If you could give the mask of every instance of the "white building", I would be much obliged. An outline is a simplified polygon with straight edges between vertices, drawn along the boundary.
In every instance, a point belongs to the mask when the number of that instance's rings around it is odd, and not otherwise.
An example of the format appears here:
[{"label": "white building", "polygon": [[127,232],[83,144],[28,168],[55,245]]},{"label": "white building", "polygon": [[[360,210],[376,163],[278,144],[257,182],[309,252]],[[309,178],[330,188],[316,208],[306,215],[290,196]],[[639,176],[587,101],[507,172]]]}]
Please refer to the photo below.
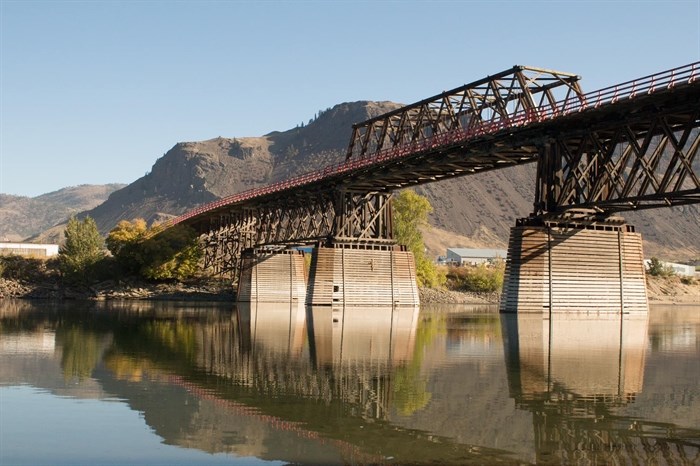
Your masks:
[{"label": "white building", "polygon": [[17,255],[29,257],[51,257],[57,255],[59,251],[59,246],[56,244],[45,244],[23,243],[0,242],[0,255]]},{"label": "white building", "polygon": [[476,265],[484,263],[493,263],[499,260],[505,260],[507,253],[507,251],[503,249],[483,249],[461,248],[448,248],[446,254],[446,262],[459,265]]}]

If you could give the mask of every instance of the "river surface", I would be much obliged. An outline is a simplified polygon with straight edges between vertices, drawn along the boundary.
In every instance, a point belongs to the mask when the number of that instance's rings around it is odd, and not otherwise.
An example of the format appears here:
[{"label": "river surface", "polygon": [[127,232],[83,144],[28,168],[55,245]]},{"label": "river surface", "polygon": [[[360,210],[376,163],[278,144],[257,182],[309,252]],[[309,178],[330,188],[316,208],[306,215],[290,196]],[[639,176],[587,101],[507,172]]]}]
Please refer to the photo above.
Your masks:
[{"label": "river surface", "polygon": [[0,299],[0,465],[348,464],[700,464],[700,306],[653,306],[647,316],[574,314],[552,316],[500,315],[494,307],[457,306],[387,309],[378,308],[337,310],[279,305],[209,305],[175,302],[46,303]]}]

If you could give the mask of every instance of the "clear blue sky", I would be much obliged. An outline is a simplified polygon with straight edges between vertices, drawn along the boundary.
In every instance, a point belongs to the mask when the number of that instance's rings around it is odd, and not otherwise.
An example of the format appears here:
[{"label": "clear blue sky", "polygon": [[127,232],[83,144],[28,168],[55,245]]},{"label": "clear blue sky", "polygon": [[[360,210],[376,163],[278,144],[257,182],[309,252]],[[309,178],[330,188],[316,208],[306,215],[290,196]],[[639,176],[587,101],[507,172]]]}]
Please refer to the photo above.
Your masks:
[{"label": "clear blue sky", "polygon": [[700,60],[700,0],[618,1],[367,1],[245,2],[223,1],[0,1],[1,26],[0,63],[0,193],[33,196],[76,184],[130,183],[147,173],[155,161],[177,142],[223,137],[257,136],[276,130],[285,130],[313,117],[314,113],[343,101],[386,100],[409,103],[519,64],[570,71],[582,75],[584,90],[591,90]]}]

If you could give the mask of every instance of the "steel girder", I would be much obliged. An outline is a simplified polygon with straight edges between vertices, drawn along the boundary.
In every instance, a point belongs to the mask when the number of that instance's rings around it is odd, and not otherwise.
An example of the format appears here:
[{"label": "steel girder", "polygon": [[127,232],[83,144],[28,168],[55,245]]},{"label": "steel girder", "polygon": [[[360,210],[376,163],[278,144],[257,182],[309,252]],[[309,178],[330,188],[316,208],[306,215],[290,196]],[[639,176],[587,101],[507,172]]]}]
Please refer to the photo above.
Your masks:
[{"label": "steel girder", "polygon": [[478,126],[508,119],[524,112],[558,112],[563,102],[571,103],[583,96],[578,81],[580,77],[573,74],[524,66],[517,66],[505,71],[443,93],[354,125],[346,159],[361,159],[383,150],[407,144],[415,144],[442,134],[459,130],[467,131]]},{"label": "steel girder", "polygon": [[700,202],[700,159],[697,155],[700,148],[700,107],[696,104],[679,111],[647,112],[642,120],[634,114],[630,114],[604,126],[588,128],[574,135],[563,135],[550,139],[542,146],[538,162],[535,209],[535,214],[554,213],[573,208],[591,208],[600,213],[606,213]]}]

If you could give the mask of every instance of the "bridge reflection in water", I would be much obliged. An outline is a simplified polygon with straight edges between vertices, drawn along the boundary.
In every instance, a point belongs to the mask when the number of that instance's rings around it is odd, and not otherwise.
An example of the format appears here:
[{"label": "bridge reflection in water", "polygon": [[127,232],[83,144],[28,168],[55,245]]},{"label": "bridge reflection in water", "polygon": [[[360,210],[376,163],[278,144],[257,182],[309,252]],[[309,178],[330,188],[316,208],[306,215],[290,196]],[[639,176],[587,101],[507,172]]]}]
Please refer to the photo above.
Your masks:
[{"label": "bridge reflection in water", "polygon": [[671,424],[618,415],[616,409],[634,403],[643,389],[648,321],[647,315],[624,315],[552,314],[550,318],[526,314],[501,316],[509,378],[509,390],[518,408],[532,412],[537,463],[570,464],[696,464],[700,459],[700,430],[684,429]]},{"label": "bridge reflection in water", "polygon": [[[574,463],[579,464],[696,464],[700,459],[700,430],[693,427],[700,418],[698,355],[700,351],[700,320],[692,313],[657,314],[613,315],[554,314],[552,319],[526,314],[501,315],[457,308],[433,309],[402,308],[346,309],[254,304],[225,311],[143,303],[103,304],[107,309],[47,309],[24,303],[15,309],[7,301],[0,306],[0,384],[31,384],[67,396],[84,397],[80,387],[90,386],[96,396],[126,401],[166,443],[217,453],[226,453],[299,463],[446,464]],[[663,358],[681,343],[685,352],[679,359]],[[668,319],[686,319],[679,325],[663,326]],[[64,370],[60,380],[49,382],[49,375]],[[82,354],[91,347],[95,354]]]},{"label": "bridge reflection in water", "polygon": [[[517,409],[531,412],[535,462],[605,464],[621,462],[643,463],[665,461],[692,464],[700,459],[700,430],[616,414],[617,409],[634,403],[643,389],[648,321],[647,313],[631,315],[564,313],[547,318],[537,314],[502,314],[500,320],[510,396],[515,400]],[[317,399],[328,404],[320,411],[312,409],[294,414],[294,420],[326,435],[352,439],[353,446],[345,445],[345,450],[355,450],[354,440],[363,439],[364,453],[374,452],[371,462],[381,461],[382,446],[397,417],[408,398],[420,409],[426,406],[431,396],[424,380],[415,376],[409,379],[410,395],[401,394],[398,385],[404,385],[415,357],[429,349],[422,342],[416,352],[416,334],[421,323],[418,308],[371,308],[333,309],[326,307],[305,308],[297,305],[254,304],[238,308],[242,346],[254,364],[240,365],[246,372],[233,377],[256,389],[259,394],[301,397],[295,402],[307,405]],[[395,452],[391,457],[399,461],[429,462],[431,458],[447,462],[475,461],[508,462],[514,460],[509,452],[457,443],[448,437],[425,436],[412,430],[397,429],[392,435],[394,443],[413,443],[413,454],[405,456]],[[497,320],[492,316],[476,326],[471,318],[466,334],[449,323],[448,340],[474,339],[474,333],[486,332],[487,339],[498,337]],[[348,417],[330,430],[319,429],[318,421],[331,413],[338,415],[337,408],[352,418],[376,421],[366,433],[383,439],[377,442],[368,441]],[[430,364],[420,359],[417,371],[430,371]],[[450,454],[441,457],[439,444],[450,445]],[[217,370],[210,366],[209,370],[223,376],[232,366]],[[463,320],[463,316],[446,314],[441,318]],[[308,347],[301,336],[305,328],[308,336]],[[478,345],[472,343],[469,350],[479,352]]]}]

